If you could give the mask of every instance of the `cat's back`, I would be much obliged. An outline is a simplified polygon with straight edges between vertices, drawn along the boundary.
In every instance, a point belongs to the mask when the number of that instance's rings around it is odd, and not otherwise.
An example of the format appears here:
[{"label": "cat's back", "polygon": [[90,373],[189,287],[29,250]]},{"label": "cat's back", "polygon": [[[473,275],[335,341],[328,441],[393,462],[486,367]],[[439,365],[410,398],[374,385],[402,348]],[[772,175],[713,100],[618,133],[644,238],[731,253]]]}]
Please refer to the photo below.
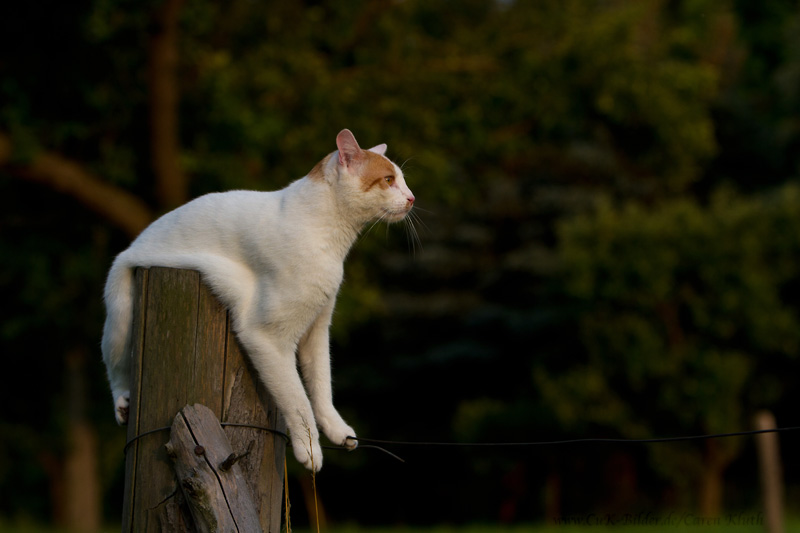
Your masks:
[{"label": "cat's back", "polygon": [[278,204],[279,197],[283,191],[264,192],[247,190],[232,190],[232,191],[209,193],[199,197],[167,213],[159,219],[179,223],[183,221],[201,222],[205,221],[213,224],[216,221],[220,223],[237,220],[243,216],[250,216],[255,213],[267,213]]},{"label": "cat's back", "polygon": [[151,224],[135,239],[129,250],[134,250],[164,253],[170,252],[177,253],[184,251],[207,251],[228,250],[236,245],[250,233],[259,231],[265,226],[274,225],[280,206],[281,191],[267,192],[236,190],[203,195],[165,214]]}]

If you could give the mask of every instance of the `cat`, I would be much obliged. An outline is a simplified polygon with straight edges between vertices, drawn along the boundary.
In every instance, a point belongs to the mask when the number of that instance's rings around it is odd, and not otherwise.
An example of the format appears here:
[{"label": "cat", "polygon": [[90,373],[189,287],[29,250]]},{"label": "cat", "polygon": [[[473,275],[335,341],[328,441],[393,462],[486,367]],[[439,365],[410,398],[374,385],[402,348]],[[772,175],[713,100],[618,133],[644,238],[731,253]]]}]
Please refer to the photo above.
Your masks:
[{"label": "cat", "polygon": [[111,264],[104,292],[107,313],[101,346],[118,423],[126,424],[130,397],[130,361],[134,267],[159,266],[197,270],[231,314],[234,332],[286,420],[295,457],[306,468],[318,470],[323,466],[318,427],[334,443],[352,449],[357,446],[356,434],[333,406],[329,346],[329,328],[337,294],[343,278],[343,262],[361,230],[371,221],[403,221],[411,211],[416,199],[405,182],[402,170],[385,156],[386,143],[363,151],[350,131],[345,128],[336,137],[337,150],[324,157],[306,176],[274,192],[233,191],[203,195],[153,221]]}]

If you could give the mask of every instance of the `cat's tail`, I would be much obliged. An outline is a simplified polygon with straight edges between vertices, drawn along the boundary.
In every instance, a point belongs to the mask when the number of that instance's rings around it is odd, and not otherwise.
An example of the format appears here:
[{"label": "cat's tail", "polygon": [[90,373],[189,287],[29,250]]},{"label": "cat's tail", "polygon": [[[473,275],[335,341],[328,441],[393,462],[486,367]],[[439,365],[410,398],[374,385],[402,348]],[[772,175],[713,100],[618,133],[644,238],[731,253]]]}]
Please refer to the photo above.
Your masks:
[{"label": "cat's tail", "polygon": [[115,415],[118,423],[123,424],[127,422],[130,385],[130,361],[133,308],[133,267],[120,255],[114,262],[109,272],[105,287],[104,296],[107,315],[104,327],[101,348],[115,405]]}]

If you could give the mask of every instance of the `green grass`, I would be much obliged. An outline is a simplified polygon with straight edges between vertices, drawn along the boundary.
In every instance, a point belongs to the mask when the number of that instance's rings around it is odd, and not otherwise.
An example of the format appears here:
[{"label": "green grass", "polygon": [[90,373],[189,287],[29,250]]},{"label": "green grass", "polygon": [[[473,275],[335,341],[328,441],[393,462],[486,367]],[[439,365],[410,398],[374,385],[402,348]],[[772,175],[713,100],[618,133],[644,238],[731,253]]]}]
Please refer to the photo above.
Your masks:
[{"label": "green grass", "polygon": [[[673,516],[673,523],[647,524],[636,523],[636,516],[614,518],[615,524],[600,523],[601,519],[588,524],[596,517],[590,515],[583,517],[574,517],[588,522],[582,525],[529,524],[508,526],[487,524],[478,524],[462,526],[451,526],[445,525],[426,527],[385,526],[377,527],[367,527],[355,525],[335,525],[321,530],[321,533],[530,533],[592,533],[603,532],[636,533],[663,533],[675,531],[690,533],[708,532],[761,533],[766,530],[762,524],[734,524],[736,517],[721,517],[718,523],[714,522],[693,524],[694,516],[688,514]],[[4,533],[71,533],[54,527],[26,522],[13,524],[0,520],[0,531]],[[800,518],[789,518],[785,525],[785,533],[800,533]],[[317,533],[307,528],[293,528],[292,533]],[[103,533],[117,533],[120,528],[113,526],[104,528]],[[648,520],[646,516],[639,516],[638,521]],[[741,517],[746,518],[752,516],[746,514]],[[685,523],[679,523],[682,518]]]},{"label": "green grass", "polygon": [[[463,526],[406,527],[402,526],[378,527],[373,528],[354,525],[337,525],[323,529],[320,533],[530,533],[587,533],[608,532],[631,533],[663,533],[675,531],[690,533],[709,532],[764,533],[765,527],[756,516],[748,514],[721,517],[717,519],[704,521],[689,513],[658,517],[662,519],[662,523],[652,522],[656,517],[638,516],[604,517],[600,518],[590,515],[574,518],[584,521],[584,524],[561,525],[549,524],[503,525],[479,524]],[[785,524],[785,533],[800,533],[800,518],[791,518]],[[317,533],[307,528],[293,528],[292,533]],[[608,523],[609,517],[613,523]]]},{"label": "green grass", "polygon": [[[0,519],[0,532],[5,533],[75,533],[73,531],[62,529],[49,525],[35,523],[27,521],[17,522],[6,522]],[[120,533],[120,526],[107,526],[102,529],[100,533]]]}]

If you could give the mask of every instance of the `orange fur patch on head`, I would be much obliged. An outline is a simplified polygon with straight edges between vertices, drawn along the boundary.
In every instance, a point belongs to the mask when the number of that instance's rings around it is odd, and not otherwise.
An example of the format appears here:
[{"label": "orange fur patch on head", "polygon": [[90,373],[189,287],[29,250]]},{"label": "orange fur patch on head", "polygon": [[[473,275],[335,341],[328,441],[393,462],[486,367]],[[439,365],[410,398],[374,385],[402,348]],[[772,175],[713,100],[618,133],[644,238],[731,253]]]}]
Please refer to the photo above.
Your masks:
[{"label": "orange fur patch on head", "polygon": [[308,174],[308,178],[312,180],[324,181],[325,177],[325,170],[331,157],[332,157],[333,153],[331,153],[324,158],[316,164]]},{"label": "orange fur patch on head", "polygon": [[361,184],[361,189],[365,192],[376,186],[387,188],[391,185],[385,178],[392,177],[392,179],[396,179],[395,169],[392,163],[384,157],[368,151],[363,151],[364,160],[360,174]]}]

